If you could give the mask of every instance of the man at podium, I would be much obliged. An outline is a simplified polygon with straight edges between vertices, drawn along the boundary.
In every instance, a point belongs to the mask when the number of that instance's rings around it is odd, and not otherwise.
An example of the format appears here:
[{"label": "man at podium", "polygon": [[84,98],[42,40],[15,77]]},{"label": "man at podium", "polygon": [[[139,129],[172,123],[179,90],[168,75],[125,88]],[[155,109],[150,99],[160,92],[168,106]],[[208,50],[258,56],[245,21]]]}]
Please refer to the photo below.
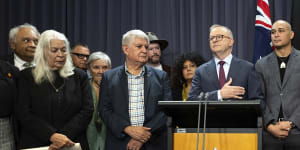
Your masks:
[{"label": "man at podium", "polygon": [[197,68],[194,77],[192,81],[192,85],[190,93],[189,92],[188,100],[199,100],[199,96],[201,92],[208,93],[208,97],[205,98],[208,100],[218,100],[220,101],[228,99],[262,99],[262,94],[260,84],[257,72],[256,72],[253,64],[247,61],[240,59],[236,57],[231,54],[234,41],[232,31],[228,27],[220,25],[215,24],[210,27],[210,32],[209,36],[210,48],[214,56],[211,60]]}]

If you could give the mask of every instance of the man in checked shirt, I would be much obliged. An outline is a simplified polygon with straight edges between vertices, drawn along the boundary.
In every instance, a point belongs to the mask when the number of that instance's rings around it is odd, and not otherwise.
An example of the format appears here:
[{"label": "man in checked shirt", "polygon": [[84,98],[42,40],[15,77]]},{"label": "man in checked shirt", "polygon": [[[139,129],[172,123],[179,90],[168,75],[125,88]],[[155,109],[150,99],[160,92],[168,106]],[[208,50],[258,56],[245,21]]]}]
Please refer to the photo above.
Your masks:
[{"label": "man in checked shirt", "polygon": [[138,150],[142,149],[153,150],[163,150],[167,149],[166,120],[166,116],[158,107],[157,102],[163,100],[171,100],[171,93],[166,72],[155,69],[146,65],[148,58],[147,53],[147,49],[149,42],[148,36],[141,30],[131,30],[123,35],[122,44],[122,50],[126,56],[126,60],[125,64],[109,71],[105,72],[101,81],[99,101],[99,112],[108,130],[105,150]]}]

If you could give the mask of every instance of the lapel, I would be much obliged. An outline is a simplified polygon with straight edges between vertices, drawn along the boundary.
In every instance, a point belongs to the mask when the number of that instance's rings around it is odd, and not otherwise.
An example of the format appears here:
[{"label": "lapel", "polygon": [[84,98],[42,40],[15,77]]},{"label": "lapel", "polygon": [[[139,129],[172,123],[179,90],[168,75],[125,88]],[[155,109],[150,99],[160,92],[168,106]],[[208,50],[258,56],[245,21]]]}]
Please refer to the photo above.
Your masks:
[{"label": "lapel", "polygon": [[122,94],[125,99],[126,105],[127,108],[129,105],[129,101],[128,86],[128,80],[127,76],[125,72],[125,66],[122,66],[119,73],[119,80],[121,84],[121,87],[123,94]]},{"label": "lapel", "polygon": [[240,66],[240,59],[239,61],[236,57],[232,56],[232,60],[231,61],[230,66],[226,80],[226,83],[230,78],[231,77],[232,79],[236,79],[234,78],[238,76],[235,74],[237,74],[239,69],[238,69]]},{"label": "lapel", "polygon": [[211,59],[208,63],[208,66],[206,68],[207,76],[209,79],[213,79],[209,82],[216,88],[214,89],[220,89],[220,85],[219,80],[217,75],[216,66],[214,59],[215,58]]},{"label": "lapel", "polygon": [[277,57],[275,53],[276,52],[272,52],[272,54],[268,61],[268,66],[269,66],[271,67],[267,69],[271,70],[270,74],[274,77],[275,81],[278,86],[278,87],[282,88],[281,85],[280,73],[278,65]]},{"label": "lapel", "polygon": [[145,65],[145,69],[144,80],[144,105],[146,106],[148,105],[146,105],[148,100],[152,83],[152,75],[151,77],[152,71],[150,70],[151,68],[149,66]]},{"label": "lapel", "polygon": [[287,67],[285,73],[282,84],[282,87],[283,89],[289,79],[295,68],[297,62],[295,62],[296,60],[295,58],[297,55],[295,52],[294,48],[292,48],[292,53],[291,51],[290,57],[288,61]]}]

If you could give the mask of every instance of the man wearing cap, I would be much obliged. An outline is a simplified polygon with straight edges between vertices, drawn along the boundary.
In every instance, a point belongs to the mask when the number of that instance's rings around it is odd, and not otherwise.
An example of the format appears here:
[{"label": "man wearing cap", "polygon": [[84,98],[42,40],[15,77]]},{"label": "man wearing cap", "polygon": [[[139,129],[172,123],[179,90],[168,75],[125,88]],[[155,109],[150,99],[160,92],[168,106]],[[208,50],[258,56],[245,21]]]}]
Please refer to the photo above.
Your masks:
[{"label": "man wearing cap", "polygon": [[168,41],[166,40],[159,40],[155,33],[151,32],[146,32],[147,36],[149,37],[150,43],[148,47],[147,56],[148,54],[148,60],[147,65],[148,65],[154,68],[161,70],[163,70],[168,73],[169,76],[171,71],[169,66],[161,64],[161,59],[160,61],[161,53],[164,49],[168,47]]}]

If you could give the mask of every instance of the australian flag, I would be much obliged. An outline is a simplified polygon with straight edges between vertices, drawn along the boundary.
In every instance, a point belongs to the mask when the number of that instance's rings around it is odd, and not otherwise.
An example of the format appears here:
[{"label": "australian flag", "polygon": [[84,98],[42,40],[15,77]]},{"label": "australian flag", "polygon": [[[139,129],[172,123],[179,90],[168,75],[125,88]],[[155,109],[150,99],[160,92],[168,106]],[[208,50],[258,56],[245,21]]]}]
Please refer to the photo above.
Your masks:
[{"label": "australian flag", "polygon": [[272,25],[271,21],[269,5],[268,0],[257,0],[256,20],[255,23],[255,44],[253,58],[253,63],[256,63],[257,60],[267,55],[271,52],[272,52],[271,39],[271,29]]}]

